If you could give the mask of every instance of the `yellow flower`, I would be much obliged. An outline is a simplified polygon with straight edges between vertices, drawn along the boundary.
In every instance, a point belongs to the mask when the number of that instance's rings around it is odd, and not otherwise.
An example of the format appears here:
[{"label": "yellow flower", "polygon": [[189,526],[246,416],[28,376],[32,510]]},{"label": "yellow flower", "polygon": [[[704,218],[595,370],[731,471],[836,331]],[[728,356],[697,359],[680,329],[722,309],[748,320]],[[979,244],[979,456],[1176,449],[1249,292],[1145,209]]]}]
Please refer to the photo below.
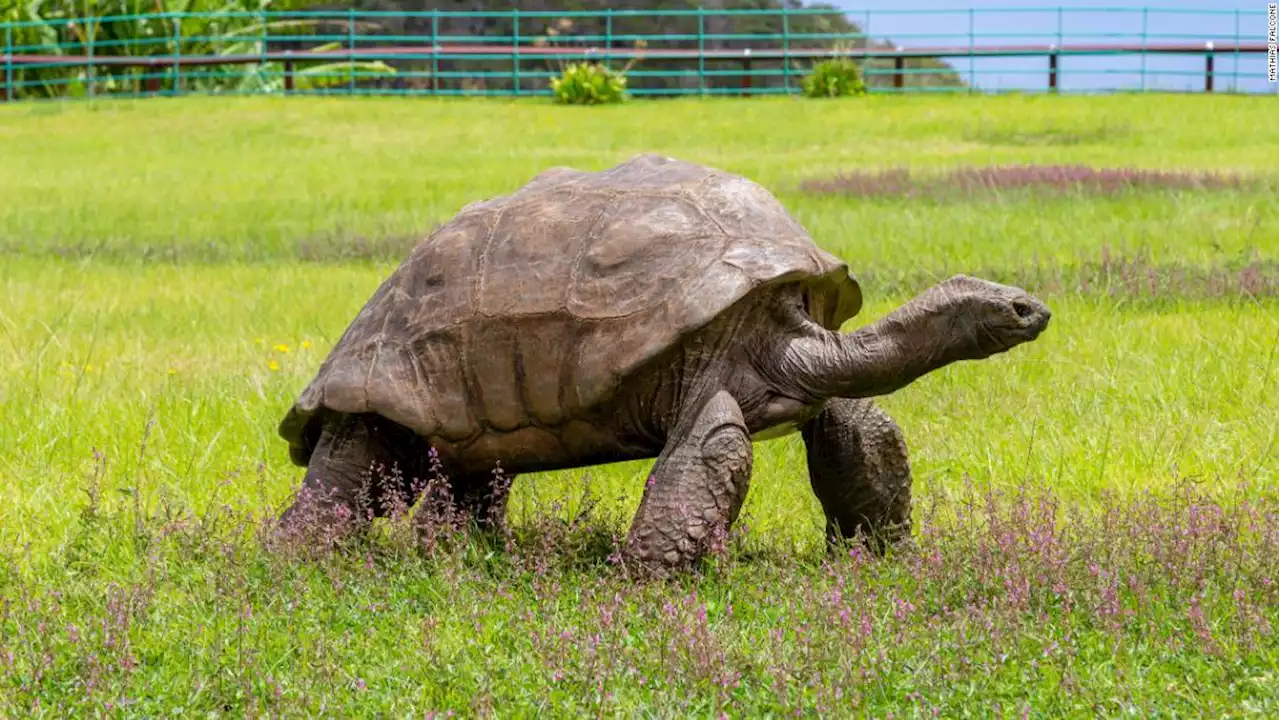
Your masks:
[{"label": "yellow flower", "polygon": [[278,352],[283,353],[288,353],[290,350],[289,346],[284,344],[276,344],[273,349]]},{"label": "yellow flower", "polygon": [[174,368],[168,368],[167,373],[170,375],[176,375],[178,371]]},{"label": "yellow flower", "polygon": [[312,347],[312,343],[308,340],[304,340],[301,344],[301,348],[305,350],[310,348]]},{"label": "yellow flower", "polygon": [[273,371],[277,371],[281,368],[279,364],[276,360],[272,359],[268,361],[268,366],[269,370]]}]

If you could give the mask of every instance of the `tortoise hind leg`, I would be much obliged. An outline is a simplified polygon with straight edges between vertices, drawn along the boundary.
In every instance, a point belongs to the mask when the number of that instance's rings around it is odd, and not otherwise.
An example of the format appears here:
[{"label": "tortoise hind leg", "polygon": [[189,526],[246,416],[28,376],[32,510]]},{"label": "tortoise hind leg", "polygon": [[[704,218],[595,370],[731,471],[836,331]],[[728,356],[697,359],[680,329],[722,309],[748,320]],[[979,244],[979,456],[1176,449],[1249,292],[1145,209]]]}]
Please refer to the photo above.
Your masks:
[{"label": "tortoise hind leg", "polygon": [[696,417],[681,420],[654,465],[626,543],[626,558],[644,565],[673,567],[690,564],[705,552],[714,532],[726,532],[738,515],[746,496],[753,460],[751,441],[739,405],[728,392],[721,391],[696,410]]},{"label": "tortoise hind leg", "polygon": [[802,427],[802,436],[806,446],[811,486],[825,512],[827,541],[830,547],[861,532],[878,555],[892,546],[910,541],[911,532],[911,473],[905,441],[900,429],[890,416],[867,399],[832,398],[819,414]]},{"label": "tortoise hind leg", "polygon": [[307,463],[307,471],[295,502],[281,515],[280,524],[282,532],[335,539],[365,529],[373,518],[389,515],[397,499],[406,507],[413,502],[411,482],[420,475],[421,465],[427,453],[425,443],[410,430],[378,416],[338,414],[327,419]]},{"label": "tortoise hind leg", "polygon": [[463,490],[459,493],[458,502],[461,510],[468,515],[481,530],[491,530],[501,525],[505,519],[506,507],[511,485],[515,479],[514,475],[496,475],[492,473],[487,473],[481,476],[468,476],[461,486]]},{"label": "tortoise hind leg", "polygon": [[[450,515],[455,511],[460,515],[459,520],[472,523],[480,530],[485,531],[498,528],[504,521],[510,486],[515,477],[504,475],[500,478],[491,473],[482,473],[448,478],[447,493],[447,507]],[[426,495],[414,513],[414,525],[419,535],[426,536],[434,525],[441,521],[441,512],[446,509],[440,506],[440,501],[444,499],[438,495],[436,490],[428,485]]]}]

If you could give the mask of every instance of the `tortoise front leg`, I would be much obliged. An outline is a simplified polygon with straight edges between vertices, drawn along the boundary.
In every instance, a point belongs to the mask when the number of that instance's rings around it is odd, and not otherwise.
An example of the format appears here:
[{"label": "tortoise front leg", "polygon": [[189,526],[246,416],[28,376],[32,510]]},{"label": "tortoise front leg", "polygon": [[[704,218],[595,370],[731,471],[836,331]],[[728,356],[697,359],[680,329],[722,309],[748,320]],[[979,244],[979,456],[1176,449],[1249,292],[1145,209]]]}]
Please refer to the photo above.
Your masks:
[{"label": "tortoise front leg", "polygon": [[912,479],[905,440],[898,426],[889,415],[866,399],[832,398],[819,414],[802,427],[802,436],[806,446],[811,485],[826,514],[826,534],[829,545],[834,546],[842,539],[862,533],[878,555],[889,547],[911,538],[911,491]]},{"label": "tortoise front leg", "polygon": [[644,565],[673,567],[691,564],[705,552],[714,532],[726,532],[737,517],[746,496],[753,460],[750,437],[739,406],[728,392],[720,391],[698,409],[692,422],[678,421],[676,431],[655,463],[627,539],[625,553],[628,559]]},{"label": "tortoise front leg", "polygon": [[373,518],[389,515],[397,494],[406,508],[413,503],[412,484],[426,455],[424,443],[411,431],[378,416],[338,414],[326,420],[318,442],[309,460],[301,488],[294,502],[281,516],[280,529],[283,533],[311,538],[336,539],[365,529]]}]

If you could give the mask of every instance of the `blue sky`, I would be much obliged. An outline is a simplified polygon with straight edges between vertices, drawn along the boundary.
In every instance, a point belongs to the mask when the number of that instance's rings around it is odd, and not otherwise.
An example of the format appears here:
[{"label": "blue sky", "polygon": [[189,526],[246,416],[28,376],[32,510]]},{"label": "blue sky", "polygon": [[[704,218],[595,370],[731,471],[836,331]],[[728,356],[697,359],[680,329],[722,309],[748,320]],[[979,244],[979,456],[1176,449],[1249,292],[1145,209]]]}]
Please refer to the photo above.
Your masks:
[{"label": "blue sky", "polygon": [[[826,0],[846,10],[857,23],[869,26],[871,36],[892,39],[902,46],[968,45],[971,7],[976,44],[1036,44],[1056,42],[1061,8],[1063,43],[1141,43],[1144,18],[1142,10],[1145,6],[1148,42],[1226,42],[1235,39],[1238,10],[1240,39],[1266,42],[1266,2],[1234,0],[1168,0],[1143,4],[1094,0],[1016,0],[1009,2],[982,0]],[[1143,59],[1133,56],[1063,58],[1059,65],[1059,85],[1064,91],[1104,88],[1142,88]],[[1044,89],[1047,85],[1047,59],[1039,58],[973,60],[974,80],[981,87],[996,89]],[[1204,89],[1204,56],[1148,56],[1146,60],[1146,88]],[[1239,55],[1219,53],[1216,60],[1216,87],[1224,89],[1234,85],[1249,92],[1275,92],[1277,86],[1266,81],[1266,54]],[[969,59],[952,59],[953,66],[967,77],[970,67]]]}]

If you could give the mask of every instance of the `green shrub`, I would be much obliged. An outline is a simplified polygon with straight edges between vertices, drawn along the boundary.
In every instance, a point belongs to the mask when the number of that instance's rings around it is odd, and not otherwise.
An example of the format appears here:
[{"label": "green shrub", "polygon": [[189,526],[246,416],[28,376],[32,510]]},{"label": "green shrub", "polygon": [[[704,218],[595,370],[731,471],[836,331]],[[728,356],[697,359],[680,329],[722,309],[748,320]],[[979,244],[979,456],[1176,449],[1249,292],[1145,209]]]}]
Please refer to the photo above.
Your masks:
[{"label": "green shrub", "polygon": [[567,66],[560,77],[552,80],[551,85],[555,102],[565,104],[591,105],[622,102],[626,97],[626,79],[623,73],[613,71],[599,63],[576,63]]},{"label": "green shrub", "polygon": [[866,94],[866,88],[860,68],[850,58],[835,58],[817,63],[810,74],[802,80],[802,89],[805,96],[813,98],[838,97]]},{"label": "green shrub", "polygon": [[[309,0],[181,0],[178,4],[157,2],[152,13],[150,4],[127,0],[0,0],[0,23],[14,24],[8,30],[0,29],[0,48],[7,42],[20,54],[124,56],[187,55],[257,55],[265,51],[264,41],[273,31],[307,27],[321,31],[335,24],[347,29],[347,19],[331,20],[319,17],[271,20],[265,12],[286,12],[310,7]],[[34,97],[84,96],[92,85],[96,92],[142,92],[141,72],[158,76],[165,72],[163,63],[148,69],[98,66],[92,76],[84,67],[16,66],[13,72],[14,95],[19,98]],[[277,62],[261,65],[239,65],[216,71],[182,71],[181,90],[253,92],[268,91],[271,77],[282,87],[283,66]],[[381,63],[350,66],[357,72],[388,73],[391,69]],[[317,70],[298,74],[300,84],[317,79]],[[345,83],[347,65],[333,65],[329,71],[342,70]],[[175,34],[182,39],[177,46],[166,39]],[[165,88],[174,87],[174,79],[165,77]],[[0,84],[0,101],[5,92]]]}]

